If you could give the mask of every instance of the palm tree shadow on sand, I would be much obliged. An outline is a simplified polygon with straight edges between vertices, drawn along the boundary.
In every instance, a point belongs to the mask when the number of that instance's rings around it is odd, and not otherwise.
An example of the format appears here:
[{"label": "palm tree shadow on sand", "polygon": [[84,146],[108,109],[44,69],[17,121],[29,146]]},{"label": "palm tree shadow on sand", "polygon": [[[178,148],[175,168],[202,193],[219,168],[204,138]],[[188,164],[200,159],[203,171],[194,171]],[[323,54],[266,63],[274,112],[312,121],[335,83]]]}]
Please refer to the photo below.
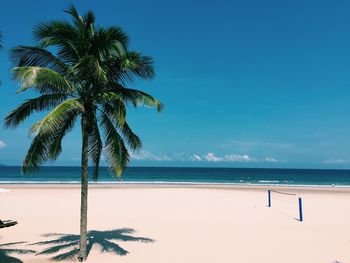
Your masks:
[{"label": "palm tree shadow on sand", "polygon": [[[131,236],[136,232],[132,229],[128,228],[123,228],[121,229],[112,230],[104,231],[98,231],[94,230],[88,231],[87,236],[87,255],[89,254],[93,246],[96,245],[100,247],[101,253],[107,252],[122,256],[127,255],[129,252],[117,244],[116,242],[120,241],[124,242],[129,241],[133,241],[150,243],[155,241],[149,238]],[[43,237],[53,238],[54,239],[38,242],[30,245],[44,245],[49,247],[35,255],[53,255],[52,260],[60,261],[72,259],[77,259],[79,252],[79,247],[80,235],[68,234],[52,233],[48,233],[43,235]]]},{"label": "palm tree shadow on sand", "polygon": [[0,262],[3,263],[24,263],[23,261],[13,256],[13,254],[21,254],[19,255],[28,254],[33,254],[37,252],[33,250],[22,249],[10,248],[8,248],[14,245],[19,245],[27,243],[25,242],[16,242],[12,243],[0,244]]}]

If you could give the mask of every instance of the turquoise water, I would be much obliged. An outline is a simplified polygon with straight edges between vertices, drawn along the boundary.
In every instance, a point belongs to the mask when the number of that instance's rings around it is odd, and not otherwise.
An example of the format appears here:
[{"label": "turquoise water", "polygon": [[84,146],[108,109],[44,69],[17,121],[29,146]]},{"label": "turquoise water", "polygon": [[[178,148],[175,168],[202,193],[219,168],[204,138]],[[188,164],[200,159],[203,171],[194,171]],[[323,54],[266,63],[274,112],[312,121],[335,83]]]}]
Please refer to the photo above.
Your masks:
[{"label": "turquoise water", "polygon": [[[350,170],[325,170],[303,169],[267,169],[233,168],[188,168],[154,167],[131,167],[126,169],[122,179],[115,178],[111,172],[103,166],[100,171],[100,177],[98,183],[131,183],[135,182],[150,183],[202,183],[225,184],[259,184],[264,185],[268,184],[279,185],[323,185],[350,186]],[[80,167],[42,167],[39,172],[28,175],[22,175],[20,171],[20,167],[8,166],[0,166],[0,183],[80,183]]]}]

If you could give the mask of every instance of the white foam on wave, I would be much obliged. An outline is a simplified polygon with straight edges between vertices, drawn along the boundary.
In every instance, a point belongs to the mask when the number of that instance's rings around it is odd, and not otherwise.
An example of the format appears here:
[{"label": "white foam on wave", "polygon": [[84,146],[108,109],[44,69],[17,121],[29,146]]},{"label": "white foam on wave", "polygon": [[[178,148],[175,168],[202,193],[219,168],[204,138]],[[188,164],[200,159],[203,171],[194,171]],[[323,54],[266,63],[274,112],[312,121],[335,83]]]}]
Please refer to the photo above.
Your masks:
[{"label": "white foam on wave", "polygon": [[260,180],[257,182],[262,183],[277,183],[281,181],[277,180]]},{"label": "white foam on wave", "polygon": [[[243,180],[239,180],[241,181],[236,183],[226,182],[217,182],[219,183],[211,182],[196,182],[190,181],[186,182],[182,181],[176,181],[172,182],[166,181],[107,181],[89,182],[89,184],[97,185],[100,184],[114,184],[118,185],[139,184],[150,185],[154,184],[155,185],[159,184],[172,185],[226,185],[243,186],[247,185],[252,186],[276,186],[299,187],[310,187],[327,188],[331,187],[340,188],[350,188],[350,185],[314,184],[305,184],[285,183],[281,183],[281,180],[274,183],[270,181],[266,182],[261,182],[265,180],[257,181],[260,183],[243,182]],[[50,184],[54,185],[56,184],[78,185],[81,183],[78,181],[0,181],[0,184],[4,185],[19,184],[27,185],[34,184],[46,184],[50,185]],[[12,190],[4,189],[7,192],[12,192]],[[1,187],[0,192],[1,194]]]}]

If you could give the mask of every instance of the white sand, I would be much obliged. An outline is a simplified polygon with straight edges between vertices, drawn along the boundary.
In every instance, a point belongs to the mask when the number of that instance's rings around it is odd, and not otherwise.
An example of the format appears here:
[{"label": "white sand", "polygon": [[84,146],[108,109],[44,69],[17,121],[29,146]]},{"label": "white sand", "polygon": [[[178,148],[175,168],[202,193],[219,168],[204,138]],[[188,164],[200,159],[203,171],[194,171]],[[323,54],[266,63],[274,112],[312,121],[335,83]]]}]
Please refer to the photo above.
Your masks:
[{"label": "white sand", "polygon": [[3,188],[0,188],[0,193],[4,193],[11,192],[11,190]]},{"label": "white sand", "polygon": [[[302,193],[304,208],[304,222],[299,222],[293,218],[298,216],[296,198],[273,196],[273,208],[266,208],[267,193],[265,188],[217,187],[189,187],[183,186],[173,187],[159,186],[94,186],[89,189],[89,214],[88,225],[90,230],[96,230],[94,241],[104,244],[108,251],[101,253],[100,246],[94,244],[87,262],[100,263],[108,262],[134,263],[141,262],[164,263],[205,263],[209,262],[228,263],[236,262],[243,263],[329,263],[337,261],[344,263],[350,262],[350,190],[328,189],[315,190],[303,189],[296,190]],[[24,241],[28,243],[0,247],[0,262],[5,262],[6,252],[3,248],[14,248],[41,251],[53,245],[27,245],[36,242],[51,239],[40,235],[47,233],[79,234],[79,218],[80,190],[78,186],[35,186],[7,185],[2,187],[15,191],[0,195],[0,219],[15,219],[20,223],[13,227],[0,229],[0,244]],[[104,239],[107,230],[120,229],[129,228],[136,231],[129,236],[154,239],[154,242],[113,241],[130,254],[119,256],[113,252],[119,248],[110,246]],[[59,253],[39,255],[14,253],[7,255],[20,259],[25,263],[46,262]],[[67,252],[61,249],[60,253]]]}]

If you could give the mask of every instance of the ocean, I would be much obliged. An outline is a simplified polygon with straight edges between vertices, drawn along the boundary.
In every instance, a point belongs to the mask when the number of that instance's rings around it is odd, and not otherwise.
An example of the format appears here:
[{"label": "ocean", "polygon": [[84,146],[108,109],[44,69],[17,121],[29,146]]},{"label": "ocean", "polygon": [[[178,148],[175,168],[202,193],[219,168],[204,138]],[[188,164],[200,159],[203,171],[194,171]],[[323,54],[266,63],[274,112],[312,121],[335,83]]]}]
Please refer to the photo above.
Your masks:
[{"label": "ocean", "polygon": [[[124,174],[121,178],[117,178],[105,167],[101,167],[99,179],[97,183],[177,183],[210,184],[245,184],[268,185],[302,185],[329,186],[333,185],[338,186],[350,186],[350,170],[329,170],[307,169],[268,169],[246,168],[190,168],[168,167],[130,167],[125,170]],[[20,167],[12,166],[0,166],[0,183],[80,183],[80,167],[63,166],[55,167],[42,167],[38,172],[27,175],[21,174]],[[92,169],[90,169],[90,177],[92,177]]]}]

